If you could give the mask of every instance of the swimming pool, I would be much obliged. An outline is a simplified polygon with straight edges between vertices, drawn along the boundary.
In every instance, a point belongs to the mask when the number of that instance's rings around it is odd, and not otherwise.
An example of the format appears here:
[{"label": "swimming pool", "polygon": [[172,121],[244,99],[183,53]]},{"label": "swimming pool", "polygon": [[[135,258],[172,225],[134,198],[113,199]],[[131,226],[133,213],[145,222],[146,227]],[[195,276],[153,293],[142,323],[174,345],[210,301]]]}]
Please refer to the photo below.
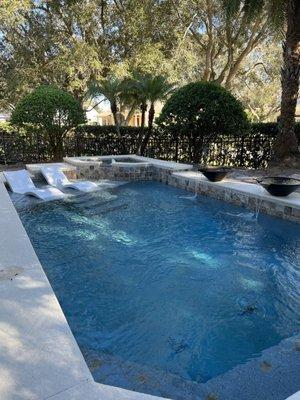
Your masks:
[{"label": "swimming pool", "polygon": [[90,194],[72,196],[63,201],[47,203],[34,202],[29,206],[16,205],[23,223],[64,311],[73,332],[96,379],[104,383],[177,398],[190,398],[185,394],[195,390],[195,385],[203,383],[235,366],[259,355],[261,351],[298,332],[300,325],[300,291],[299,286],[300,242],[299,225],[262,215],[255,222],[250,212],[210,198],[198,197],[195,202],[185,191],[152,182],[138,182]]}]

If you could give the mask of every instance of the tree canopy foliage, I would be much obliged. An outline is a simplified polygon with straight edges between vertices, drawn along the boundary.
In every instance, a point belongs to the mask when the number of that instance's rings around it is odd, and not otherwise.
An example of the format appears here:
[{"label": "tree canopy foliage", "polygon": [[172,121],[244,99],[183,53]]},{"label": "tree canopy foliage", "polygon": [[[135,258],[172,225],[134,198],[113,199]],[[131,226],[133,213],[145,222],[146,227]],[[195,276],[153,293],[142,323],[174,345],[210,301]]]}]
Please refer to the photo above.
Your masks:
[{"label": "tree canopy foliage", "polygon": [[41,86],[24,97],[16,106],[12,114],[11,119],[12,124],[22,126],[28,125],[39,129],[47,135],[50,146],[56,159],[60,160],[63,155],[63,139],[71,128],[73,128],[80,124],[85,122],[85,118],[83,110],[79,102],[70,94],[58,88],[50,86]]},{"label": "tree canopy foliage", "polygon": [[0,33],[2,40],[0,47],[0,103],[3,107],[14,106],[21,97],[40,84],[56,85],[72,93],[79,101],[83,101],[87,89],[91,81],[100,81],[112,75],[119,79],[132,77],[134,70],[141,74],[164,75],[171,82],[182,84],[197,80],[212,81],[229,88],[247,104],[252,104],[248,109],[255,119],[269,118],[271,114],[261,110],[261,105],[256,99],[256,92],[250,89],[244,90],[245,73],[251,89],[253,81],[262,86],[266,81],[270,82],[269,97],[278,104],[278,79],[267,65],[263,68],[258,67],[257,48],[265,56],[270,45],[274,40],[268,24],[265,10],[254,20],[249,22],[243,9],[231,17],[224,11],[221,1],[217,0],[114,0],[71,0],[2,0],[0,4]]},{"label": "tree canopy foliage", "polygon": [[158,119],[158,124],[171,132],[180,132],[180,134],[190,137],[196,152],[193,157],[195,162],[199,162],[199,155],[202,151],[203,138],[209,138],[212,142],[219,135],[241,135],[247,131],[249,127],[246,115],[240,102],[224,88],[212,82],[194,82],[180,88],[169,98],[162,110],[161,114]]},{"label": "tree canopy foliage", "polygon": [[[88,97],[95,98],[102,96],[109,101],[111,110],[117,130],[122,125],[128,125],[130,119],[136,110],[140,110],[141,114],[141,128],[138,141],[139,143],[137,151],[143,154],[151,135],[155,116],[155,104],[159,101],[165,101],[175,86],[168,82],[167,78],[161,75],[155,75],[135,73],[131,78],[120,79],[113,77],[108,77],[98,82],[93,82],[88,91]],[[148,129],[144,133],[147,109],[148,111]]]},{"label": "tree canopy foliage", "polygon": [[248,21],[257,21],[264,12],[266,12],[268,26],[275,32],[281,32],[284,39],[283,44],[283,61],[281,71],[281,98],[280,113],[278,120],[279,132],[276,139],[273,150],[273,162],[278,163],[283,163],[289,166],[300,166],[300,155],[299,146],[295,132],[295,117],[298,95],[299,97],[300,65],[300,0],[262,0],[258,2],[257,0],[236,0],[232,2],[228,0],[223,0],[224,9],[228,18],[234,18],[242,9]]}]

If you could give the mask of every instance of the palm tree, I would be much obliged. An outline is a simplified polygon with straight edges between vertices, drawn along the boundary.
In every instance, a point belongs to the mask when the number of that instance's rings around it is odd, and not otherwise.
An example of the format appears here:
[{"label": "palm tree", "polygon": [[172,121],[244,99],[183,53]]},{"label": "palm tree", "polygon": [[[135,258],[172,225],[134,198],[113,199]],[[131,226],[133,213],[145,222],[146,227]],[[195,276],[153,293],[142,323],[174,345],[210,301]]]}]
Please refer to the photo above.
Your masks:
[{"label": "palm tree", "polygon": [[147,85],[148,83],[149,75],[145,75],[135,72],[134,71],[132,78],[128,79],[125,83],[127,92],[131,99],[134,100],[141,112],[141,127],[144,128],[145,124],[147,108],[148,107],[147,103],[148,99],[148,89]]},{"label": "palm tree", "polygon": [[147,100],[144,91],[141,86],[140,82],[142,82],[141,75],[134,74],[133,78],[127,78],[123,80],[122,85],[122,101],[125,107],[129,110],[126,118],[125,119],[125,124],[126,126],[136,110],[136,109],[140,108],[142,115],[142,127],[144,127],[145,121],[145,113],[147,109]]},{"label": "palm tree", "polygon": [[121,100],[123,89],[123,83],[120,79],[109,77],[99,82],[94,82],[90,87],[88,93],[89,97],[96,97],[100,95],[104,96],[109,102],[115,125],[119,127],[121,123],[120,112],[120,108]]},{"label": "palm tree", "polygon": [[167,78],[163,76],[147,76],[144,81],[145,94],[147,95],[147,99],[150,104],[148,115],[148,128],[141,144],[140,150],[140,154],[143,155],[144,153],[152,133],[155,114],[155,104],[159,101],[164,101],[170,94],[174,89],[174,85],[168,83]]},{"label": "palm tree", "polygon": [[[153,130],[153,125],[155,114],[155,104],[158,100],[162,101],[166,98],[173,88],[174,86],[168,83],[166,78],[162,76],[152,76],[148,74],[142,75],[143,74],[134,73],[132,78],[128,81],[127,88],[128,92],[131,99],[135,99],[135,104],[138,104],[141,111],[141,128],[138,140],[138,145],[137,152],[143,155]],[[145,131],[146,113],[149,106],[148,117],[148,127]]]},{"label": "palm tree", "polygon": [[144,131],[146,118],[146,114],[148,105],[148,90],[147,83],[150,76],[141,74],[135,71],[131,77],[124,81],[123,86],[124,90],[124,94],[127,99],[132,102],[132,106],[134,109],[139,108],[141,112],[141,128],[137,139],[137,143],[136,152],[140,154],[140,150],[144,135]]},{"label": "palm tree", "polygon": [[300,156],[298,144],[294,129],[295,123],[295,114],[299,89],[300,65],[300,0],[263,0],[259,1],[255,0],[223,0],[226,9],[229,15],[235,15],[241,8],[250,18],[254,18],[262,12],[267,12],[270,20],[270,27],[285,33],[285,39],[283,45],[283,64],[281,74],[282,91],[281,102],[281,111],[278,120],[278,133],[273,150],[273,161],[277,162],[284,163],[288,166],[296,166],[300,165]]}]

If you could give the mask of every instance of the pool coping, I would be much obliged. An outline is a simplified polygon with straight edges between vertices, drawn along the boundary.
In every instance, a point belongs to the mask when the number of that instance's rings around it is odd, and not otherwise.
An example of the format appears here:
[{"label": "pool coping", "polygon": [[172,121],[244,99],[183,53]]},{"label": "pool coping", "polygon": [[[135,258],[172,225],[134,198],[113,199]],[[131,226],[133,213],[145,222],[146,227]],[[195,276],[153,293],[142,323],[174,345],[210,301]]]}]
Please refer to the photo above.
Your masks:
[{"label": "pool coping", "polygon": [[[106,385],[95,382],[81,352],[50,284],[33,248],[16,210],[3,183],[0,183],[0,296],[1,300],[0,315],[0,343],[2,350],[0,354],[0,373],[3,378],[0,382],[0,398],[4,400],[45,400],[50,398],[56,400],[78,400],[84,398],[90,400],[161,400],[164,398]],[[288,398],[288,400],[300,400],[300,391]]]},{"label": "pool coping", "polygon": [[126,165],[129,169],[130,167],[134,168],[137,165],[151,166],[158,167],[164,169],[188,170],[190,170],[194,167],[190,164],[178,163],[170,161],[166,161],[147,157],[129,154],[122,155],[111,155],[88,157],[90,160],[82,160],[87,157],[64,157],[64,162],[74,166],[91,165],[89,164],[101,165],[101,162],[95,160],[100,158],[103,160],[111,159],[112,158],[116,159],[129,158],[136,160],[139,163],[131,165],[129,163],[124,162],[119,162],[117,166],[122,166]]}]

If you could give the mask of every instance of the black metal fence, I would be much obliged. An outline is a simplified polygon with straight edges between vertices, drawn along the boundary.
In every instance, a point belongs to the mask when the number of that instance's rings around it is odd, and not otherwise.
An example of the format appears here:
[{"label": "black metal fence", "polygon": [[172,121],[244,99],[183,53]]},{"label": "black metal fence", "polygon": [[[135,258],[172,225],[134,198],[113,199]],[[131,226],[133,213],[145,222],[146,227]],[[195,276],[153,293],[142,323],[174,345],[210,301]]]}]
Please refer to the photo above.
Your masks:
[{"label": "black metal fence", "polygon": [[[215,140],[209,140],[209,138],[204,138],[201,142],[199,153],[199,162],[214,165],[223,165],[239,167],[259,168],[266,167],[272,153],[272,147],[277,133],[272,134],[272,135],[253,130],[249,134],[233,137],[221,135]],[[195,153],[192,141],[186,137],[169,137],[166,135],[159,135],[155,133],[147,148],[147,155],[168,160],[180,161],[189,163],[193,162]]]},{"label": "black metal fence", "polygon": [[30,132],[23,132],[11,131],[11,129],[7,131],[0,128],[0,163],[8,164],[21,162],[28,163],[32,163],[51,160],[52,156],[48,142],[45,138],[36,131]]},{"label": "black metal fence", "polygon": [[[189,137],[155,130],[151,137],[146,150],[146,156],[185,162],[194,162],[195,146],[199,155],[199,161],[203,163],[241,167],[258,168],[265,167],[270,159],[272,146],[277,133],[277,126],[273,123],[253,124],[251,132],[243,135],[232,137],[222,135],[213,141],[206,138],[195,144]],[[64,140],[65,153],[69,156],[117,154],[133,154],[137,152],[140,132],[140,128],[122,127],[118,133],[114,126],[81,126]],[[35,162],[50,161],[52,157],[47,140],[37,132],[25,132],[5,131],[0,129],[0,163]],[[300,143],[300,124],[296,124],[296,132]]]}]

